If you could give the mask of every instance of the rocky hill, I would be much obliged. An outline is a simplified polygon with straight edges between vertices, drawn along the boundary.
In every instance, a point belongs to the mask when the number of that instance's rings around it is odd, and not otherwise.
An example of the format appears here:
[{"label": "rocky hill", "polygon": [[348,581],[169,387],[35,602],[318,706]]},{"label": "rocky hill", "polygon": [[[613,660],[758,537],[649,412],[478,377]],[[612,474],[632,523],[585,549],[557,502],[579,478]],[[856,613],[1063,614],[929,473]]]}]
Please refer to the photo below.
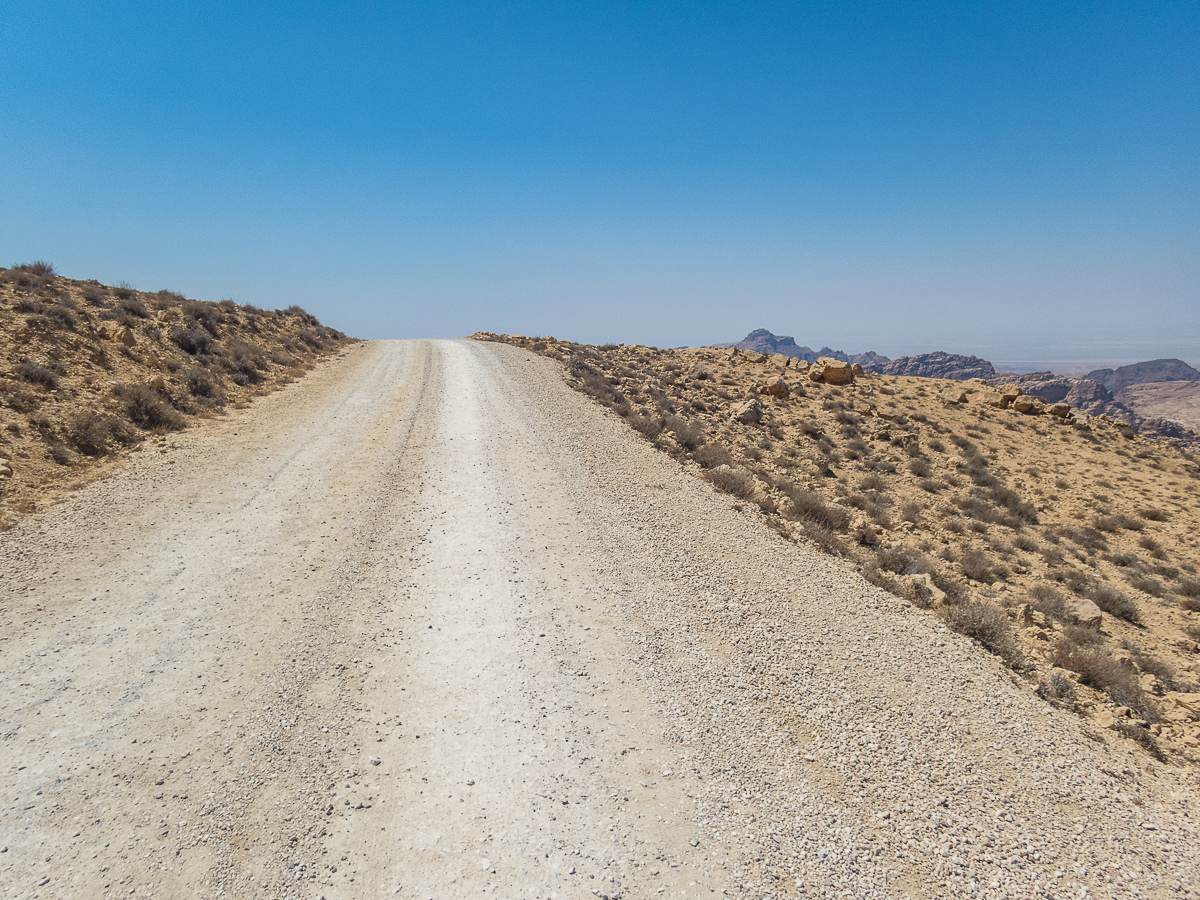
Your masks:
[{"label": "rocky hill", "polygon": [[961,380],[975,378],[990,379],[996,376],[996,370],[990,362],[976,357],[953,354],[942,351],[904,357],[891,360],[880,368],[874,370],[888,375],[899,376]]},{"label": "rocky hill", "polygon": [[1132,385],[1138,384],[1180,381],[1193,382],[1200,382],[1200,372],[1182,360],[1171,358],[1145,361],[1113,369],[1109,368],[1098,369],[1088,373],[1086,378],[1096,381],[1115,394]]},{"label": "rocky hill", "polygon": [[777,354],[806,361],[811,363],[822,357],[830,358],[853,364],[857,363],[865,368],[878,367],[888,363],[888,358],[871,351],[860,354],[848,354],[843,351],[832,349],[826,346],[816,351],[807,346],[798,346],[792,336],[776,336],[764,327],[750,332],[742,341],[712,345],[717,349],[735,348],[752,351],[766,355]]},{"label": "rocky hill", "polygon": [[476,340],[503,340],[561,361],[567,381],[626,420],[631,427],[756,514],[787,540],[810,542],[858,567],[866,577],[924,609],[997,653],[1030,688],[1048,702],[1076,710],[1112,734],[1130,736],[1164,757],[1200,764],[1200,481],[1200,462],[1179,447],[1139,436],[1126,424],[1059,403],[1044,403],[1010,384],[1000,391],[983,382],[868,373],[831,359],[816,364],[734,348],[661,351],[639,346],[592,347],[546,338],[478,334]]},{"label": "rocky hill", "polygon": [[1138,418],[1135,413],[1114,398],[1113,394],[1100,383],[1092,379],[1058,375],[1048,371],[1018,375],[1001,375],[990,379],[993,385],[1016,384],[1025,393],[1038,397],[1048,403],[1066,402],[1071,406],[1094,415],[1106,415],[1134,424]]},{"label": "rocky hill", "polygon": [[266,310],[225,300],[218,303],[193,300],[171,291],[147,292],[61,277],[45,262],[0,268],[0,528],[8,527],[21,515],[104,472],[112,460],[152,439],[160,441],[192,420],[219,414],[223,407],[243,405],[256,395],[273,390],[300,377],[316,360],[345,346],[350,340],[295,305],[284,310]]}]

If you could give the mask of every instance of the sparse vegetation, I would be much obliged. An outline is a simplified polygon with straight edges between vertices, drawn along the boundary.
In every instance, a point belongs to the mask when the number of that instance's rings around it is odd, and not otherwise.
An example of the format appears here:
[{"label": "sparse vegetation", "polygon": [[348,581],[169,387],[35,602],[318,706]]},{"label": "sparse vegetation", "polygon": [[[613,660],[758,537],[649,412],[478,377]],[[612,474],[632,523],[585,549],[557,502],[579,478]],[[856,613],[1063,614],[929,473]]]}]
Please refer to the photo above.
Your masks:
[{"label": "sparse vegetation", "polygon": [[[1200,465],[1174,448],[1128,437],[1120,426],[1099,418],[1048,427],[1048,416],[985,408],[977,400],[943,405],[937,381],[869,375],[846,387],[816,383],[771,361],[701,349],[668,351],[629,345],[601,349],[545,338],[504,338],[563,362],[572,384],[621,416],[657,447],[684,462],[694,461],[705,478],[737,499],[736,508],[757,510],[779,535],[845,558],[871,582],[938,616],[1001,657],[1047,700],[1090,714],[1115,703],[1154,723],[1156,706],[1137,679],[1150,672],[1121,649],[1123,640],[1152,645],[1138,658],[1182,672],[1192,641],[1200,641],[1200,594],[1191,535],[1200,530]],[[732,409],[752,396],[763,405],[762,421],[746,424],[732,420]],[[1176,726],[1164,720],[1159,744],[1172,754],[1184,753]],[[760,388],[778,374],[791,388],[787,399],[766,395]],[[1053,665],[1077,674],[1070,679]]]}]

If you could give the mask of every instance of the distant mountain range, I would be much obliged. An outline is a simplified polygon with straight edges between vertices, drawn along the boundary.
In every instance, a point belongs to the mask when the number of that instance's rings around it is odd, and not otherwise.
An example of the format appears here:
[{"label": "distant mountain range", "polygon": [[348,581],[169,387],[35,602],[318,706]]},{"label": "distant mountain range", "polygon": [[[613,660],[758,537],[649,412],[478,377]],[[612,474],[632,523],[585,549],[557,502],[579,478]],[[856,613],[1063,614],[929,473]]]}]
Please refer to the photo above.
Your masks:
[{"label": "distant mountain range", "polygon": [[[712,345],[721,348],[735,347],[767,354],[780,354],[813,362],[823,356],[861,365],[865,370],[882,374],[965,380],[977,377],[994,384],[1017,384],[1023,392],[1050,402],[1064,402],[1093,415],[1102,414],[1125,421],[1147,434],[1200,443],[1200,421],[1194,421],[1193,409],[1200,405],[1200,371],[1180,359],[1157,359],[1120,367],[1093,370],[1084,377],[1062,376],[1049,371],[1021,374],[998,371],[988,360],[940,351],[891,359],[874,352],[850,354],[824,346],[819,350],[797,345],[791,336],[778,336],[763,328],[752,331],[742,341]],[[1195,383],[1195,390],[1180,383],[1188,382]],[[1177,416],[1167,416],[1173,410],[1182,412]],[[1146,386],[1162,384],[1162,389]]]}]

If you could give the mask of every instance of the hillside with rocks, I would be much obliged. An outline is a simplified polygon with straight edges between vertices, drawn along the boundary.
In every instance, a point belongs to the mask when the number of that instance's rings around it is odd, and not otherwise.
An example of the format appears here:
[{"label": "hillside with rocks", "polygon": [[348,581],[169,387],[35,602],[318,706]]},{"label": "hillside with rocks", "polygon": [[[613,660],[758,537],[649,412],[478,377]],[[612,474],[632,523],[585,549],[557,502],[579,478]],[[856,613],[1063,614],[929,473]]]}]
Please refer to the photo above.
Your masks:
[{"label": "hillside with rocks", "polygon": [[780,354],[769,356],[736,348],[664,350],[634,345],[599,348],[553,339],[480,333],[475,339],[510,343],[560,361],[569,383],[609,408],[653,444],[761,516],[784,540],[810,543],[844,559],[871,580],[991,649],[1044,701],[1075,710],[1112,734],[1129,737],[1163,758],[1200,763],[1200,576],[1196,562],[1200,526],[1200,462],[1175,445],[1141,437],[1123,422],[1031,396],[1016,385],[877,374],[829,357],[813,364]]},{"label": "hillside with rocks", "polygon": [[59,276],[51,265],[43,262],[0,268],[0,529],[12,526],[17,518],[106,472],[116,459],[149,443],[165,444],[169,434],[296,380],[320,358],[344,348],[351,340],[298,307],[269,311],[227,300],[216,303],[190,299],[171,291],[148,292]]}]

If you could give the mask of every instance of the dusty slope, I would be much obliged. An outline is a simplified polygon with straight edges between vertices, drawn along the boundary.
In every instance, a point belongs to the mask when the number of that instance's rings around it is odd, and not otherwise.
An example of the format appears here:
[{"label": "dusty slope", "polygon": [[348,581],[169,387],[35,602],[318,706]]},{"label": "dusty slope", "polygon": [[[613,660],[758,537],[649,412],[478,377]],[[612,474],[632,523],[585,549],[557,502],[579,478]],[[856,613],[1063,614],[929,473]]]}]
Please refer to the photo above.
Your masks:
[{"label": "dusty slope", "polygon": [[991,656],[827,557],[790,545],[565,387],[554,365],[510,347],[460,342],[362,344],[295,385],[176,439],[168,453],[137,455],[125,470],[0,535],[3,630],[0,702],[7,792],[0,810],[0,891],[9,897],[124,896],[561,896],[883,896],[1196,897],[1199,866],[1195,775],[1153,761],[1033,699]]},{"label": "dusty slope", "polygon": [[[659,448],[758,510],[779,533],[853,560],[871,581],[925,607],[994,650],[1049,699],[1184,761],[1200,762],[1200,582],[1196,566],[1200,512],[1200,467],[1192,455],[1163,443],[1136,438],[1119,424],[1099,417],[1030,415],[987,405],[998,398],[985,383],[868,374],[848,386],[814,383],[786,359],[702,349],[663,351],[637,346],[590,347],[554,340],[483,334],[480,339],[508,341],[562,360],[569,383],[613,409]],[[738,423],[731,414],[748,399],[763,405],[761,422]],[[787,397],[767,393],[790,384]],[[1080,628],[1078,612],[1095,618]]]},{"label": "dusty slope", "polygon": [[298,307],[269,311],[227,300],[216,303],[190,300],[172,291],[142,292],[125,285],[115,287],[58,276],[46,262],[0,270],[0,529],[11,526],[19,517],[104,474],[147,438],[163,435],[279,387],[304,374],[316,360],[345,346],[349,340]]}]

